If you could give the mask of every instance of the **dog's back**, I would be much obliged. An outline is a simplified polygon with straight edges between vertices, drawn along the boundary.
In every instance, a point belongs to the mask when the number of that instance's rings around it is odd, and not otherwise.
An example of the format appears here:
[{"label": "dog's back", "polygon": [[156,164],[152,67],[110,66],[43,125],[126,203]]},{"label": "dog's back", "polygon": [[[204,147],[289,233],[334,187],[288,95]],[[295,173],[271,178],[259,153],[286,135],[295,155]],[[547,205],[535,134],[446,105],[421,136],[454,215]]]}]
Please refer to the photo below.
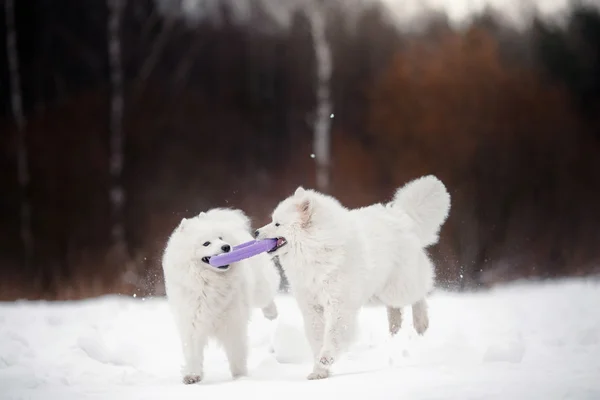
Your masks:
[{"label": "dog's back", "polygon": [[356,230],[364,246],[366,270],[376,272],[368,280],[374,287],[383,286],[390,275],[400,275],[410,285],[405,290],[418,292],[432,289],[435,274],[434,268],[424,248],[437,242],[439,229],[447,217],[450,204],[450,198],[443,183],[433,176],[427,176],[410,182],[396,191],[393,201],[385,205],[377,204],[367,207],[351,210],[350,214],[355,221]]},{"label": "dog's back", "polygon": [[373,290],[383,285],[392,271],[409,262],[411,255],[421,250],[420,242],[413,231],[413,222],[408,216],[397,213],[393,213],[381,203],[367,207],[351,210],[350,215],[354,218],[357,233],[361,238],[361,243],[364,249],[364,263],[369,275],[368,281],[373,285]]}]

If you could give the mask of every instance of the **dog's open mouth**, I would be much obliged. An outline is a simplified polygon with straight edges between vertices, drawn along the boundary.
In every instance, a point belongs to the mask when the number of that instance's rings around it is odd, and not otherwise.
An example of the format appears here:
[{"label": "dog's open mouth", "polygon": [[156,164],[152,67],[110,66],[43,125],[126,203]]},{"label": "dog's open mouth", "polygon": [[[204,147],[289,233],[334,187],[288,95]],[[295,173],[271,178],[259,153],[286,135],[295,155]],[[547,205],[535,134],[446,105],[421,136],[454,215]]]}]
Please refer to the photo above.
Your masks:
[{"label": "dog's open mouth", "polygon": [[272,249],[268,251],[268,253],[272,253],[276,251],[287,244],[288,243],[286,239],[282,237],[277,237],[276,240],[277,238],[276,246]]},{"label": "dog's open mouth", "polygon": [[[229,269],[230,265],[229,264],[225,265],[216,267],[213,266],[213,267],[221,270],[225,270]],[[206,256],[201,258],[202,261],[207,264],[210,265],[210,256]]]}]

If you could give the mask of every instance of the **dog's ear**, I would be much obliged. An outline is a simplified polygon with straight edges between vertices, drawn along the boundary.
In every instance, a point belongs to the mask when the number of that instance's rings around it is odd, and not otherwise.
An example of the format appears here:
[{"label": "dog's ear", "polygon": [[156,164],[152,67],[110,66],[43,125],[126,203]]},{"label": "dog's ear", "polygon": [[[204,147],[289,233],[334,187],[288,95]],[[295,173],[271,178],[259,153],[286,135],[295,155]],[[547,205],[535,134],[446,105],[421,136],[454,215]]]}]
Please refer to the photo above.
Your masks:
[{"label": "dog's ear", "polygon": [[298,204],[297,207],[300,217],[300,223],[302,228],[305,229],[311,225],[314,205],[312,199],[308,196],[304,196]]},{"label": "dog's ear", "polygon": [[180,232],[184,230],[186,225],[188,221],[188,219],[186,218],[182,218],[182,219],[178,227],[177,226],[177,231]]},{"label": "dog's ear", "polygon": [[303,195],[306,191],[305,190],[302,186],[299,186],[296,190],[294,194],[295,196],[299,196]]},{"label": "dog's ear", "polygon": [[242,210],[238,209],[231,209],[232,222],[233,222],[239,226],[240,226],[240,229],[245,230],[249,230],[253,232],[251,229],[251,220]]}]

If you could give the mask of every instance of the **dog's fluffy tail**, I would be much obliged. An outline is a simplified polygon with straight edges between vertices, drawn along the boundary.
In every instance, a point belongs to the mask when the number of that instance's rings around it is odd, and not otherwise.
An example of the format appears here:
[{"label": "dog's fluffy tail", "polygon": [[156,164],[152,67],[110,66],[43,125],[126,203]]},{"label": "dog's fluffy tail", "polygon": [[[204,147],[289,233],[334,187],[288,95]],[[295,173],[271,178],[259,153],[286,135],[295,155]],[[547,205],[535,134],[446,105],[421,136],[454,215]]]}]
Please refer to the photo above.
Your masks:
[{"label": "dog's fluffy tail", "polygon": [[428,246],[437,243],[440,228],[448,216],[450,207],[450,196],[444,184],[436,177],[432,175],[428,175],[409,182],[397,190],[390,205],[393,208],[399,208],[411,217],[415,223],[415,229],[424,246]]}]

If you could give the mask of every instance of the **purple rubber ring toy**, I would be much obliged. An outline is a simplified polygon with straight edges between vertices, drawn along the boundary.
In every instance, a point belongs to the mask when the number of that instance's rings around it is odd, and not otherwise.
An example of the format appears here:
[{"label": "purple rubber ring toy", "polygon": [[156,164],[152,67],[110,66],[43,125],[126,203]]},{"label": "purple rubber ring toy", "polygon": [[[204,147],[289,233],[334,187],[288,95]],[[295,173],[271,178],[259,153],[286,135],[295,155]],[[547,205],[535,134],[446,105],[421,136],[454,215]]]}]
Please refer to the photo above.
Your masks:
[{"label": "purple rubber ring toy", "polygon": [[277,239],[265,239],[263,240],[253,240],[233,247],[232,251],[213,256],[210,258],[209,263],[211,266],[218,267],[223,266],[249,258],[270,250],[276,247],[277,243]]}]

